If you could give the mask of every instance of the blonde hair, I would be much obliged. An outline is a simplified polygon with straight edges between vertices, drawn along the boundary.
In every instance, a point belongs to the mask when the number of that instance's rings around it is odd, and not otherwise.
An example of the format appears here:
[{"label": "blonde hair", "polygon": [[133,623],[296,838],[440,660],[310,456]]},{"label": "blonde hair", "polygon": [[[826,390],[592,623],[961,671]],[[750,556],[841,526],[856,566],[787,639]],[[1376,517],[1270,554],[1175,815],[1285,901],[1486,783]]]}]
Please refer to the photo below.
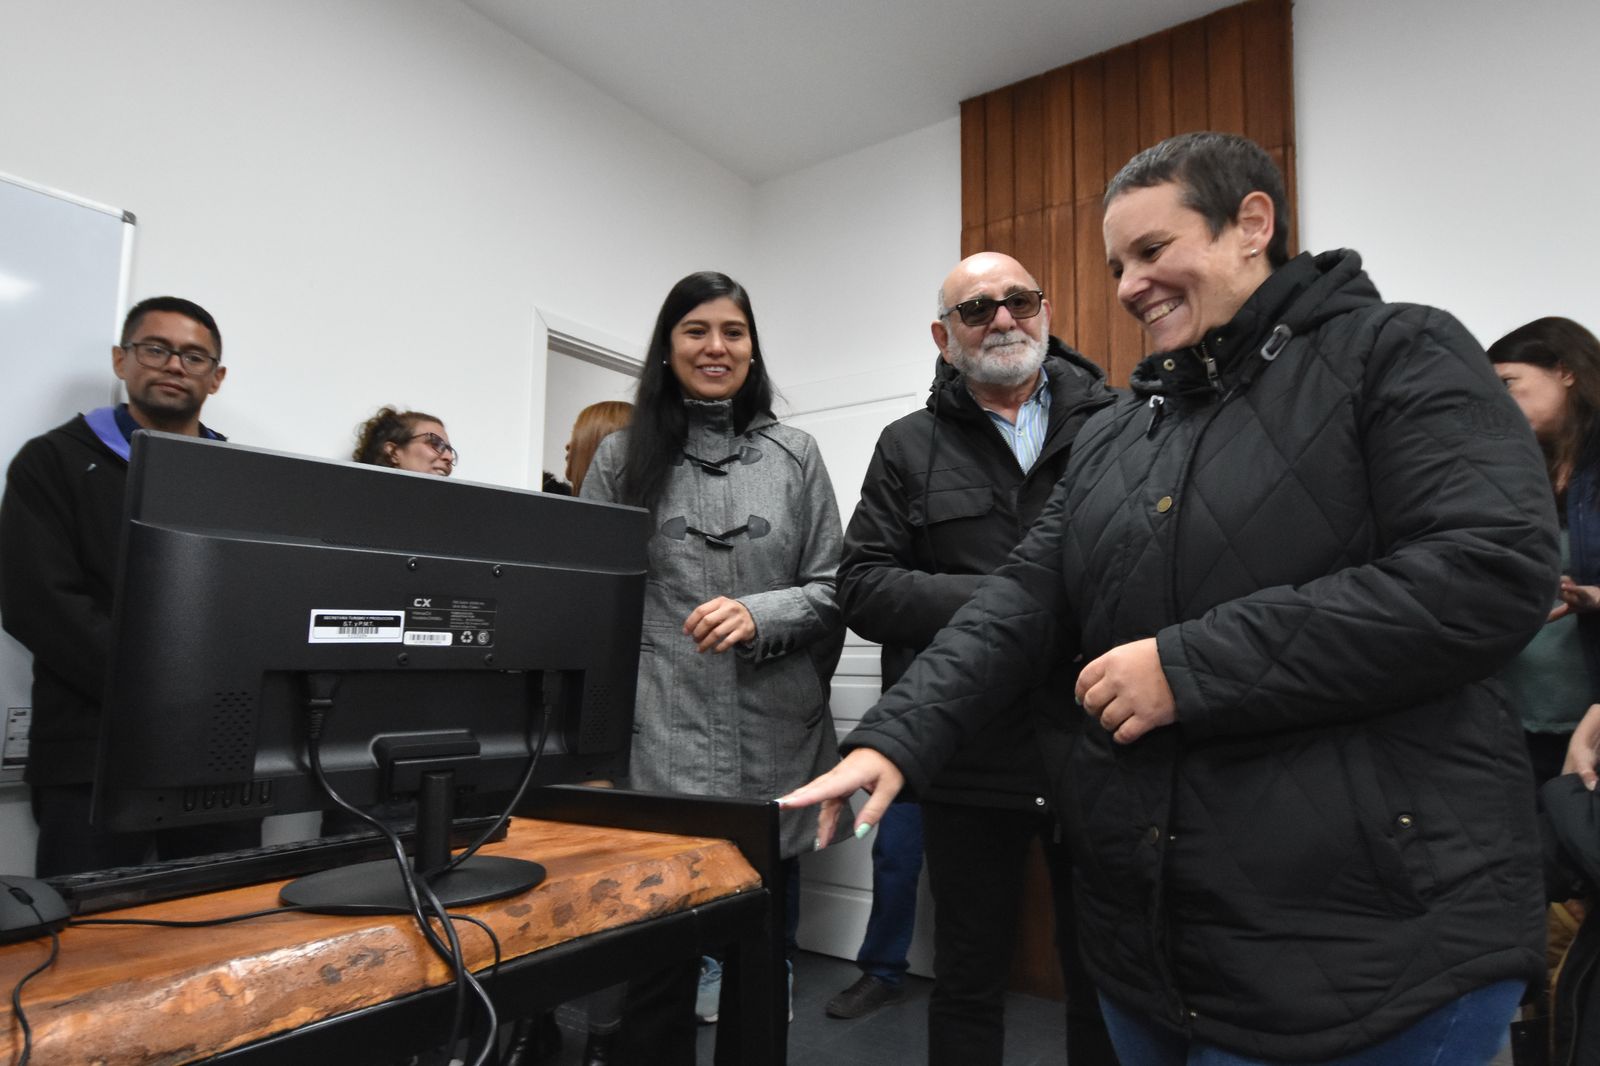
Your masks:
[{"label": "blonde hair", "polygon": [[634,410],[633,404],[622,401],[604,401],[587,406],[579,413],[573,427],[565,473],[574,495],[578,494],[598,446],[605,437],[629,424]]}]

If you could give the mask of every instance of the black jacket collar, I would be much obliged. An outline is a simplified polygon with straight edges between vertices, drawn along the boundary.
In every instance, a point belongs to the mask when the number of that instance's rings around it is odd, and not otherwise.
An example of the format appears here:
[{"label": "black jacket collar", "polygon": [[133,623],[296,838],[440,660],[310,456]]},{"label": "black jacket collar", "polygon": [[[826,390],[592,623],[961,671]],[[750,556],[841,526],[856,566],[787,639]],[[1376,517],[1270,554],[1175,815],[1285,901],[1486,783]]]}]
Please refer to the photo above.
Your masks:
[{"label": "black jacket collar", "polygon": [[1269,362],[1292,336],[1308,331],[1325,320],[1361,305],[1379,301],[1378,292],[1362,269],[1360,255],[1345,248],[1315,256],[1304,252],[1275,271],[1248,299],[1229,323],[1208,333],[1198,346],[1150,355],[1135,368],[1129,383],[1135,394],[1178,396],[1217,394],[1205,361],[1209,356],[1223,391],[1250,380],[1264,362]]}]

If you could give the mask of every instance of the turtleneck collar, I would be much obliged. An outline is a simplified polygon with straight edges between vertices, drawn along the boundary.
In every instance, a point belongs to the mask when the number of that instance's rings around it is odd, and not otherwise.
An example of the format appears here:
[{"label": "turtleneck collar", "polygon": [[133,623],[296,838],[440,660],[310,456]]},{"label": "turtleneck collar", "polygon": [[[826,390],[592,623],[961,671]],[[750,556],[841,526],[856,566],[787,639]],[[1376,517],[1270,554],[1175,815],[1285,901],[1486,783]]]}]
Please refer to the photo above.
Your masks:
[{"label": "turtleneck collar", "polygon": [[732,399],[712,400],[702,400],[686,397],[683,401],[687,417],[691,425],[721,430],[732,428]]}]

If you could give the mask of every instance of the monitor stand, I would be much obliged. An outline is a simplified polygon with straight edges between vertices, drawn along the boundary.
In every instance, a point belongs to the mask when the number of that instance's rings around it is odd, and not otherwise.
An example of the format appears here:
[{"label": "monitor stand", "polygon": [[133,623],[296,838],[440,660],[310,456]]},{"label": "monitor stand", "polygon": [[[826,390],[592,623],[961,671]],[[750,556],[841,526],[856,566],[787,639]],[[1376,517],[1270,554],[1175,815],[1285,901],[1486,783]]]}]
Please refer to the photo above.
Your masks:
[{"label": "monitor stand", "polygon": [[[454,775],[450,770],[424,772],[419,792],[414,869],[418,878],[425,881],[446,908],[480,903],[526,891],[540,884],[547,875],[544,866],[530,860],[475,854],[452,869],[445,869],[450,859],[448,840],[453,811]],[[396,859],[390,858],[331,869],[301,877],[285,885],[280,893],[280,902],[320,914],[367,913],[376,906],[410,913],[412,906]]]}]

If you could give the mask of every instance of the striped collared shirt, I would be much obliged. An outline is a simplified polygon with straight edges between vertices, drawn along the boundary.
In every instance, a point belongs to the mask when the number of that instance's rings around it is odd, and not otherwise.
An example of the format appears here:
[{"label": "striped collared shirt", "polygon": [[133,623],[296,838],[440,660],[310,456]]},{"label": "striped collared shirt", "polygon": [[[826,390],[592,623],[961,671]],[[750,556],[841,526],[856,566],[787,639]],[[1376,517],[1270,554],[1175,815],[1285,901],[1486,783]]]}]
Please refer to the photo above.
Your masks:
[{"label": "striped collared shirt", "polygon": [[1017,420],[1014,425],[1002,415],[985,407],[985,412],[1015,455],[1024,473],[1030,471],[1040,454],[1047,435],[1050,409],[1050,399],[1047,375],[1041,367],[1039,385],[1018,410]]}]

